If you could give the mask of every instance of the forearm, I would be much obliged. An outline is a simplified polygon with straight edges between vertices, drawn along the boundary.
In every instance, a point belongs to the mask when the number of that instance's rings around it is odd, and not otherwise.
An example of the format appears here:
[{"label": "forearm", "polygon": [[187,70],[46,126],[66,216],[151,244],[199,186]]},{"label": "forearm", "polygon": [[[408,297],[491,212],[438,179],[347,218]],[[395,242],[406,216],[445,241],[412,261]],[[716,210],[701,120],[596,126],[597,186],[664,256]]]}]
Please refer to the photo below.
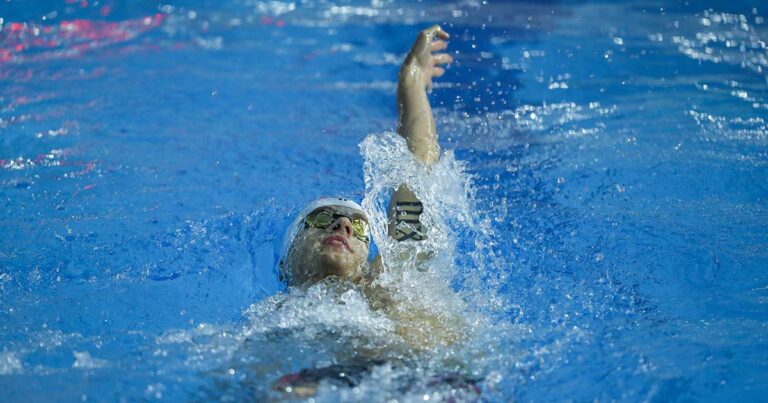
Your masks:
[{"label": "forearm", "polygon": [[[426,85],[423,81],[423,76],[413,64],[406,60],[400,72],[397,97],[398,103],[398,133],[405,138],[411,152],[418,160],[428,165],[438,160],[440,150],[437,140],[436,127],[426,90]],[[403,185],[394,192],[388,209],[389,223],[388,229],[389,235],[400,241],[407,240],[422,240],[425,236],[425,230],[419,220],[423,207],[421,203],[415,195],[407,186]]]},{"label": "forearm", "polygon": [[440,149],[437,140],[436,126],[426,90],[427,86],[417,66],[407,60],[400,70],[397,96],[398,108],[398,133],[405,138],[410,150],[418,160],[428,165],[434,163],[439,157]]}]

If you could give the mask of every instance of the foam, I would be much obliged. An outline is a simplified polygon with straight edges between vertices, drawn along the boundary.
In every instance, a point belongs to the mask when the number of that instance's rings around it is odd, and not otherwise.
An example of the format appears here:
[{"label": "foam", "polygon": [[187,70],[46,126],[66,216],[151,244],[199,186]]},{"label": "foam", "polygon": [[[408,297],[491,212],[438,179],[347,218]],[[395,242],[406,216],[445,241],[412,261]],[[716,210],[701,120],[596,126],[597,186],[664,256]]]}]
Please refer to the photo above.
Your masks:
[{"label": "foam", "polygon": [[382,314],[371,310],[363,294],[351,285],[330,281],[326,281],[310,286],[306,290],[298,289],[276,295],[248,308],[247,314],[251,321],[248,332],[250,336],[259,333],[264,334],[280,330],[301,332],[311,338],[329,329],[336,329],[346,336],[367,335],[373,337],[385,337],[394,330],[392,322]]}]

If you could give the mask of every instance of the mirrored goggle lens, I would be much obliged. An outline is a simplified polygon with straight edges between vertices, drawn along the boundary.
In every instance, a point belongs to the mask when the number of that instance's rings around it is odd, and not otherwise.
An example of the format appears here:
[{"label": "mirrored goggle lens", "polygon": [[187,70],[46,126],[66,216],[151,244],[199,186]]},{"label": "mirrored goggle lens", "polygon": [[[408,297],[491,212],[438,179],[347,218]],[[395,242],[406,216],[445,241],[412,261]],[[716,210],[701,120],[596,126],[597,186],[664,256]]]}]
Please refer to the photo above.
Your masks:
[{"label": "mirrored goggle lens", "polygon": [[340,217],[345,217],[349,218],[352,224],[353,235],[364,242],[368,242],[368,237],[369,225],[363,218],[351,218],[344,214],[338,214],[328,210],[321,210],[309,214],[306,218],[306,225],[310,227],[323,229],[328,227]]},{"label": "mirrored goggle lens", "polygon": [[322,211],[314,212],[307,216],[306,220],[307,224],[313,227],[318,228],[324,228],[330,225],[333,221],[333,213],[324,210]]},{"label": "mirrored goggle lens", "polygon": [[357,218],[352,220],[353,235],[358,238],[364,241],[364,242],[368,242],[368,238],[369,228],[368,223],[362,219]]}]

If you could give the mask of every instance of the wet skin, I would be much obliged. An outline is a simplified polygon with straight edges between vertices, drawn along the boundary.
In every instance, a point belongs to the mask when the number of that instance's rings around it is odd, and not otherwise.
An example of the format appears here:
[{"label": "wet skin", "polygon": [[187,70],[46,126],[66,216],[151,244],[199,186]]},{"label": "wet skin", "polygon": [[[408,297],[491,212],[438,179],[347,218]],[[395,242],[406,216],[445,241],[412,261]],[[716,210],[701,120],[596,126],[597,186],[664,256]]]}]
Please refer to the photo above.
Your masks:
[{"label": "wet skin", "polygon": [[326,228],[305,228],[297,236],[288,254],[288,266],[293,268],[290,285],[310,285],[329,276],[335,276],[345,279],[356,281],[362,277],[363,269],[366,265],[369,248],[368,244],[353,236],[352,223],[348,217],[340,217]]}]

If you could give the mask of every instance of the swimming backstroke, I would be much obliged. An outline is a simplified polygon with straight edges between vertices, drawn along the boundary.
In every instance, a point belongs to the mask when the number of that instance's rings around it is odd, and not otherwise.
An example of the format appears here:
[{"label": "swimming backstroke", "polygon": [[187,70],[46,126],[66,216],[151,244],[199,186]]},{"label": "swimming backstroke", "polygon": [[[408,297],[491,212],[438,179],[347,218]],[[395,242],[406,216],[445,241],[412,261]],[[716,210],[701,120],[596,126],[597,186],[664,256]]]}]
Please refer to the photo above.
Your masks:
[{"label": "swimming backstroke", "polygon": [[[306,287],[331,275],[360,284],[371,283],[379,269],[380,259],[375,259],[371,265],[367,260],[370,244],[369,219],[359,204],[349,199],[332,197],[320,199],[310,204],[299,213],[288,231],[280,265],[280,274],[289,286]],[[399,72],[397,99],[398,107],[398,121],[397,132],[404,138],[415,158],[428,166],[436,161],[440,153],[434,119],[427,94],[432,85],[432,78],[442,76],[445,71],[442,66],[450,63],[453,59],[448,53],[433,53],[446,49],[448,34],[437,25],[421,32],[407,56]],[[426,231],[419,219],[423,209],[419,200],[407,186],[402,186],[393,193],[388,211],[388,234],[398,241],[418,241],[424,239]]]},{"label": "swimming backstroke", "polygon": [[[449,345],[459,338],[461,324],[459,318],[438,317],[415,305],[406,306],[376,281],[385,267],[380,255],[369,261],[371,236],[369,217],[357,202],[341,197],[328,197],[311,202],[295,218],[285,237],[279,268],[281,279],[291,288],[306,288],[321,281],[338,280],[351,283],[363,291],[372,309],[384,312],[396,325],[396,333],[415,350],[437,344]],[[397,133],[404,138],[411,153],[417,161],[428,166],[439,160],[440,153],[435,122],[428,96],[433,86],[433,79],[442,76],[453,58],[443,51],[447,49],[449,34],[437,25],[420,32],[399,70],[397,93]],[[360,356],[350,362],[323,368],[306,369],[280,378],[275,384],[275,389],[307,397],[314,393],[321,380],[338,381],[343,385],[354,386],[353,380],[384,362],[378,356]],[[421,218],[424,208],[421,201],[407,185],[401,184],[393,193],[387,209],[387,234],[397,242],[419,242],[425,240],[428,232]],[[419,257],[427,260],[431,255],[428,251]],[[386,262],[388,266],[398,262]],[[462,379],[467,386],[471,383]]]}]

